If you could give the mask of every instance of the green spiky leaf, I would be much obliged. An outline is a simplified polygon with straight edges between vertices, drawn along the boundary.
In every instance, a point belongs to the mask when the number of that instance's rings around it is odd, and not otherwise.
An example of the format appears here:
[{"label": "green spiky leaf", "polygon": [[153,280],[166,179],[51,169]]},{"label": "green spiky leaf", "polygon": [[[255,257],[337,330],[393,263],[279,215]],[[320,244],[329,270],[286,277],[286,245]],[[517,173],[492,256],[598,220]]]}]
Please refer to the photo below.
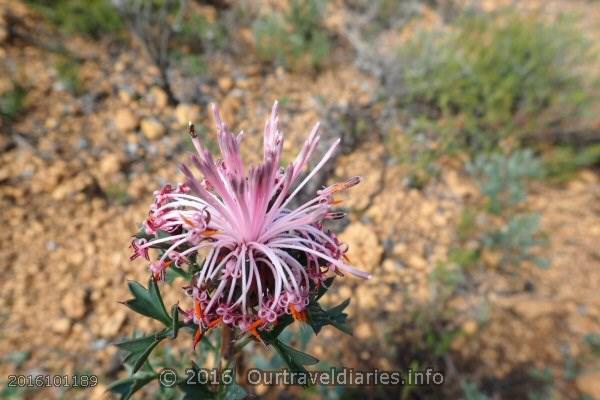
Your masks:
[{"label": "green spiky leaf", "polygon": [[[187,375],[186,377],[178,382],[177,386],[184,394],[183,400],[207,399],[208,400],[215,398],[215,393],[209,390],[208,386],[199,382],[195,381],[188,381]],[[194,377],[197,377],[199,373],[199,368],[197,364],[192,361],[192,366],[191,368],[194,372]]]},{"label": "green spiky leaf", "polygon": [[147,290],[143,285],[135,281],[128,281],[129,291],[133,294],[134,298],[124,302],[124,304],[134,311],[145,316],[155,319],[163,323],[165,326],[170,327],[173,323],[173,322],[166,309],[161,296],[157,283],[152,278],[149,282]]},{"label": "green spiky leaf", "polygon": [[123,363],[132,368],[132,373],[136,373],[144,364],[152,351],[161,341],[168,337],[173,335],[171,328],[163,331],[150,335],[122,341],[115,344],[115,345],[126,353]]},{"label": "green spiky leaf", "polygon": [[274,339],[271,344],[277,352],[288,366],[292,372],[302,373],[306,374],[308,371],[303,367],[306,365],[313,365],[319,362],[319,359],[313,356],[296,349],[284,343],[278,339]]},{"label": "green spiky leaf", "polygon": [[349,304],[351,299],[348,299],[338,305],[328,310],[324,310],[318,303],[314,302],[308,305],[308,310],[309,324],[315,333],[318,334],[324,325],[332,325],[343,332],[352,335],[352,328],[348,325],[347,320],[348,315],[344,311]]},{"label": "green spiky leaf", "polygon": [[129,400],[133,394],[149,383],[158,378],[158,376],[147,362],[146,362],[143,369],[132,375],[112,383],[108,386],[108,390],[119,395],[121,400]]}]

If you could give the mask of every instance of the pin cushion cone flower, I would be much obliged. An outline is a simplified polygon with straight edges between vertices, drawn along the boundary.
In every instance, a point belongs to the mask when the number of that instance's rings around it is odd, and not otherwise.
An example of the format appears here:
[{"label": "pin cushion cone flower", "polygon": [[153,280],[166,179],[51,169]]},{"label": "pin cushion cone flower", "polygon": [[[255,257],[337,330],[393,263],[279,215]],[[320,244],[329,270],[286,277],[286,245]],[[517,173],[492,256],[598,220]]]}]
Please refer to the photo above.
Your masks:
[{"label": "pin cushion cone flower", "polygon": [[296,320],[305,321],[309,299],[328,276],[349,274],[368,279],[370,275],[350,265],[346,256],[348,249],[326,226],[327,220],[344,218],[344,213],[332,210],[337,202],[333,195],[360,183],[358,176],[317,191],[312,199],[296,207],[292,207],[295,197],[331,157],[340,141],[334,141],[313,169],[308,169],[308,163],[320,140],[317,122],[297,157],[285,168],[280,166],[284,138],[278,127],[278,108],[275,102],[264,129],[263,159],[259,165],[247,167],[242,161],[240,150],[243,133],[232,135],[223,121],[216,106],[212,106],[216,125],[221,158],[217,159],[203,146],[190,123],[190,133],[196,152],[181,168],[186,181],[176,186],[167,185],[154,193],[155,198],[143,227],[144,237],[134,239],[132,259],[141,256],[150,261],[149,248],[158,249],[159,257],[148,266],[155,280],[164,280],[166,271],[171,267],[179,267],[192,262],[201,249],[208,254],[184,291],[192,297],[193,308],[183,311],[185,321],[197,325],[195,344],[199,341],[203,332],[222,323],[258,337],[258,331],[274,326],[282,315],[291,314]]}]

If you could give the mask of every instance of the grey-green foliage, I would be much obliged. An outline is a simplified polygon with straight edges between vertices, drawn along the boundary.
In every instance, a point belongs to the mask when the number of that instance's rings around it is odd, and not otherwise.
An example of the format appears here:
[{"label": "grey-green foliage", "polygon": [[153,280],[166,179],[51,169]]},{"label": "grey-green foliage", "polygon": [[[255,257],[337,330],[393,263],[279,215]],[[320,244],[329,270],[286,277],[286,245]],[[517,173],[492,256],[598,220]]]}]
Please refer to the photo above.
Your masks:
[{"label": "grey-green foliage", "polygon": [[123,25],[121,18],[109,0],[26,0],[47,19],[62,31],[68,34],[76,33],[81,34],[97,39],[108,33],[114,33],[120,31]]},{"label": "grey-green foliage", "polygon": [[329,35],[323,25],[322,16],[324,5],[323,0],[309,0],[305,1],[293,0],[285,13],[275,13],[257,18],[252,24],[258,55],[265,60],[293,69],[300,70],[306,68],[317,68],[321,66],[329,52],[331,47]]},{"label": "grey-green foliage", "polygon": [[497,251],[502,257],[500,261],[501,266],[517,265],[524,261],[531,261],[540,267],[547,267],[548,261],[536,255],[536,249],[546,242],[539,229],[540,223],[539,215],[522,211],[523,204],[527,197],[528,185],[532,179],[539,178],[544,174],[541,162],[529,149],[515,151],[507,155],[496,153],[476,157],[474,161],[468,164],[466,168],[476,182],[485,201],[484,213],[489,213],[502,222],[499,226],[491,225],[485,228],[478,239],[482,248],[486,248]]},{"label": "grey-green foliage", "polygon": [[501,13],[485,14],[468,13],[457,19],[451,29],[418,32],[398,51],[397,62],[387,78],[386,94],[397,102],[413,121],[417,121],[416,130],[430,132],[444,148],[465,148],[472,153],[482,150],[490,150],[508,138],[517,143],[526,135],[538,135],[577,122],[577,118],[589,103],[590,98],[586,90],[582,67],[587,61],[587,47],[582,35],[565,18],[550,23],[540,17],[505,11]]},{"label": "grey-green foliage", "polygon": [[526,214],[510,216],[506,224],[500,228],[486,233],[482,239],[482,244],[486,247],[499,251],[502,256],[500,263],[501,266],[517,265],[522,262],[527,261],[531,261],[541,268],[545,268],[549,265],[547,260],[535,254],[535,250],[540,246],[546,244],[546,239],[539,233],[540,225],[540,215],[531,213],[533,214]]},{"label": "grey-green foliage", "polygon": [[183,16],[180,23],[175,29],[176,35],[176,41],[181,44],[193,48],[198,51],[203,50],[210,50],[224,48],[227,44],[227,33],[224,26],[217,20],[212,22],[202,15],[188,11]]},{"label": "grey-green foliage", "polygon": [[227,44],[227,33],[223,24],[220,20],[210,21],[204,16],[186,8],[182,14],[179,22],[173,28],[173,32],[172,45],[170,51],[170,57],[175,60],[177,64],[182,66],[186,73],[192,76],[202,76],[207,74],[208,70],[208,66],[205,57],[206,53],[225,48]]},{"label": "grey-green foliage", "polygon": [[488,200],[488,211],[497,214],[502,212],[504,208],[514,206],[526,200],[528,180],[541,177],[543,173],[542,164],[530,149],[516,151],[508,155],[500,153],[482,154],[476,157],[472,162],[467,164],[466,169],[475,179],[482,193]]}]

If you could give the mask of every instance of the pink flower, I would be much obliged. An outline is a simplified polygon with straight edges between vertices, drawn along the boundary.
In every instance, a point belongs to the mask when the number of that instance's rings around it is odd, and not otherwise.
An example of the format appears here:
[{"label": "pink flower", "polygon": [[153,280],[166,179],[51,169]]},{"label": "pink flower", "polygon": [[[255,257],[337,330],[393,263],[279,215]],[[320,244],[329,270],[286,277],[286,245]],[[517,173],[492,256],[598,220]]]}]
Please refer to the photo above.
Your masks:
[{"label": "pink flower", "polygon": [[[157,235],[146,243],[136,243],[135,255],[145,255],[148,247],[161,248],[161,258],[150,265],[156,278],[163,278],[165,269],[174,261],[193,259],[199,250],[208,248],[208,254],[200,270],[193,278],[193,290],[186,291],[194,296],[194,309],[186,313],[187,318],[206,328],[222,323],[256,334],[256,330],[274,324],[282,314],[292,314],[296,319],[305,320],[309,297],[323,281],[329,272],[348,273],[364,278],[371,277],[348,264],[345,254],[348,249],[334,234],[323,228],[326,220],[343,218],[345,214],[331,210],[337,202],[332,196],[359,183],[361,178],[356,177],[320,190],[313,199],[295,208],[290,207],[292,200],[333,154],[339,142],[335,141],[317,164],[304,178],[300,179],[320,139],[316,123],[299,154],[286,168],[280,168],[283,137],[278,128],[277,102],[275,103],[264,130],[263,161],[258,165],[247,168],[243,163],[240,152],[242,133],[235,136],[229,132],[217,109],[213,107],[222,159],[218,160],[203,146],[190,124],[190,132],[197,154],[191,156],[190,164],[181,166],[187,182],[175,188],[168,185],[155,193],[155,200],[145,225],[146,234]],[[196,168],[204,177],[200,179],[189,166]]]}]

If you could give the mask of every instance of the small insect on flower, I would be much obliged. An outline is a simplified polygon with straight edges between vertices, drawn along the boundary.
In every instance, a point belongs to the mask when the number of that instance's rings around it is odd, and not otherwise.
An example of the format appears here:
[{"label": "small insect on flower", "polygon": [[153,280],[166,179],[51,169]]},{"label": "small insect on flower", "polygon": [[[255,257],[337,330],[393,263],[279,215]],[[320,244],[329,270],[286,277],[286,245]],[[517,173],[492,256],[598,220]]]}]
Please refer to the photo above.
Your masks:
[{"label": "small insect on flower", "polygon": [[[148,248],[159,249],[160,258],[149,265],[155,280],[164,280],[167,269],[194,262],[199,250],[207,249],[207,256],[185,291],[193,300],[193,309],[183,312],[186,321],[198,325],[194,346],[198,343],[205,331],[220,324],[224,324],[260,339],[259,331],[274,326],[282,315],[291,314],[296,320],[307,321],[309,300],[328,275],[349,273],[362,278],[370,278],[369,274],[352,267],[347,256],[348,247],[324,226],[326,220],[342,219],[346,214],[331,209],[338,202],[332,195],[358,184],[361,178],[354,177],[318,191],[314,198],[296,207],[290,206],[295,197],[336,151],[339,139],[332,144],[315,167],[300,180],[320,139],[317,123],[294,161],[284,168],[280,167],[283,137],[278,128],[278,111],[276,102],[265,125],[263,159],[260,164],[247,168],[242,162],[240,147],[243,134],[233,135],[222,120],[217,107],[212,105],[217,128],[221,158],[216,160],[202,144],[191,124],[189,131],[197,154],[192,155],[188,163],[180,166],[187,180],[176,187],[167,185],[154,193],[155,199],[144,225],[145,239],[136,239],[132,244],[134,255],[148,258]],[[198,177],[190,167],[197,169],[203,177]]]}]

